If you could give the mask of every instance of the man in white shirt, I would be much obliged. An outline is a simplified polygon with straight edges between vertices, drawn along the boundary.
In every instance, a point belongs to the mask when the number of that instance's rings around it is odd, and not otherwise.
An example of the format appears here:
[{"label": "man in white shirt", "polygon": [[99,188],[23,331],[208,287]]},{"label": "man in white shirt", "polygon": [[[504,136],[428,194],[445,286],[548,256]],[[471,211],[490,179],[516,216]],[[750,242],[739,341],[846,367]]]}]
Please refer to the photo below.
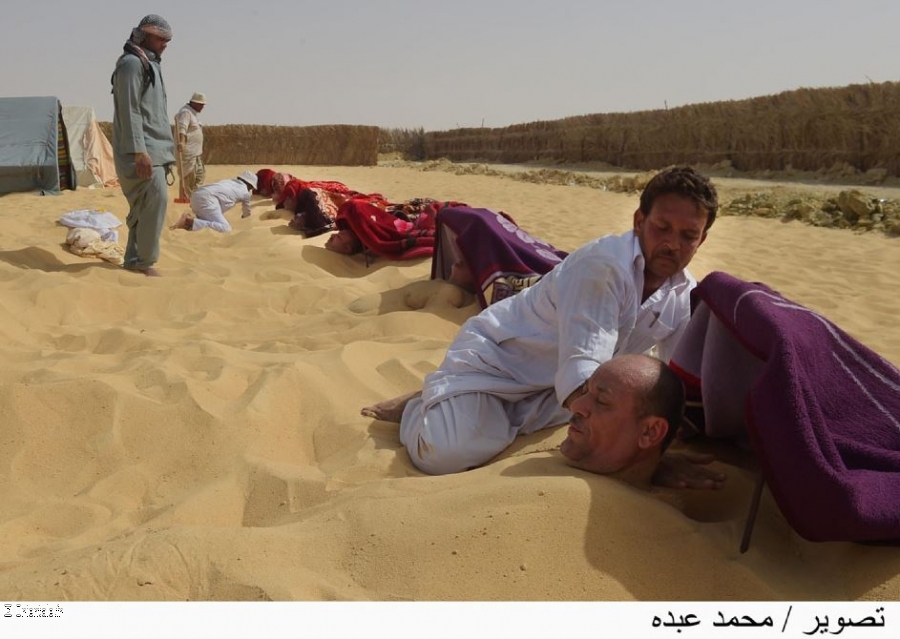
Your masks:
[{"label": "man in white shirt", "polygon": [[675,167],[659,173],[647,184],[633,217],[633,229],[619,236],[606,236],[577,249],[532,287],[487,308],[463,324],[439,368],[425,378],[422,390],[362,409],[362,415],[400,423],[400,438],[417,468],[433,475],[458,472],[483,464],[506,448],[517,436],[570,421],[570,407],[598,366],[620,355],[645,353],[655,345],[663,362],[668,360],[690,317],[690,292],[696,284],[686,268],[713,223],[718,207],[717,192],[709,180],[689,167]]},{"label": "man in white shirt", "polygon": [[257,181],[256,175],[249,171],[245,171],[235,179],[228,179],[208,185],[202,186],[195,190],[190,201],[191,213],[184,213],[171,228],[197,231],[206,228],[221,232],[228,232],[232,229],[224,214],[239,202],[242,206],[242,218],[250,217],[251,213],[251,193],[256,189]]},{"label": "man in white shirt", "polygon": [[189,102],[178,111],[175,117],[176,139],[176,148],[180,161],[179,171],[182,184],[183,194],[188,199],[199,185],[203,183],[205,176],[205,168],[202,160],[203,144],[203,132],[199,117],[206,104],[206,96],[202,93],[194,93]]}]

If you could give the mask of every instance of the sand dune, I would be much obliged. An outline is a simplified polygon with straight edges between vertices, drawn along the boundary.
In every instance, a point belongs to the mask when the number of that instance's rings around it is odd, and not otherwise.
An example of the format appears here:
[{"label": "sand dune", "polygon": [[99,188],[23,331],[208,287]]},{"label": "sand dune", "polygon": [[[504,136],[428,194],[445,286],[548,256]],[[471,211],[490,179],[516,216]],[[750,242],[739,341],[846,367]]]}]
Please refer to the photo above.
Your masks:
[{"label": "sand dune", "polygon": [[[269,200],[255,200],[250,219],[230,213],[232,234],[164,230],[159,278],[146,278],[66,251],[59,216],[69,210],[99,207],[124,219],[128,208],[120,190],[79,190],[52,197],[16,193],[0,198],[0,399],[4,411],[4,440],[0,450],[0,591],[6,600],[730,600],[900,600],[900,552],[896,547],[807,542],[793,532],[768,494],[764,496],[750,551],[740,556],[738,547],[754,479],[745,456],[723,449],[717,465],[729,475],[726,489],[713,493],[642,490],[568,468],[559,456],[560,429],[525,438],[485,468],[453,476],[428,478],[412,468],[392,426],[358,416],[360,406],[414,389],[440,361],[459,324],[478,309],[473,297],[448,284],[428,281],[430,262],[372,263],[327,252],[324,237],[305,239],[291,231]],[[762,219],[722,217],[691,267],[698,280],[714,269],[765,283],[826,316],[895,364],[900,363],[899,239]],[[601,234],[628,229],[638,197],[586,188],[523,183],[504,178],[399,168],[287,167],[299,177],[339,180],[360,191],[381,192],[393,200],[425,196],[503,210],[534,234],[568,251]],[[248,167],[212,166],[207,180],[227,178]],[[186,206],[172,204],[167,217],[174,222]]]}]

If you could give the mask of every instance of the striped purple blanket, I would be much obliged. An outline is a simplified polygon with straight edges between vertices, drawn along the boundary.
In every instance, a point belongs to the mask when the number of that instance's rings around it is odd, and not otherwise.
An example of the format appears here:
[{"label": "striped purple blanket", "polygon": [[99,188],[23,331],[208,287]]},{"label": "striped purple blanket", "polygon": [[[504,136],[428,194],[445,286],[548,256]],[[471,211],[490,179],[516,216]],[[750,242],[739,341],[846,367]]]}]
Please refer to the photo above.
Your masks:
[{"label": "striped purple blanket", "polygon": [[695,289],[697,308],[671,363],[684,377],[689,395],[700,392],[708,435],[733,435],[745,428],[770,491],[788,521],[801,536],[814,541],[900,541],[900,370],[815,312],[789,300],[764,285],[742,281],[718,271],[707,276]]},{"label": "striped purple blanket", "polygon": [[472,288],[484,308],[531,285],[568,255],[521,229],[506,213],[464,206],[452,206],[441,209],[438,216],[431,278],[452,280],[453,265],[464,262],[471,274]]}]

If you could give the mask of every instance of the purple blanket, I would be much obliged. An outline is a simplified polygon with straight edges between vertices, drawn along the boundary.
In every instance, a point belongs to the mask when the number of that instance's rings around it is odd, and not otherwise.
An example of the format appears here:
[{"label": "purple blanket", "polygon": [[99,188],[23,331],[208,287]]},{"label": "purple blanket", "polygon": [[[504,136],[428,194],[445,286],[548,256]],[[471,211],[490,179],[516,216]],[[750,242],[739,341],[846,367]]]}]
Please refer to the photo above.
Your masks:
[{"label": "purple blanket", "polygon": [[565,258],[567,254],[532,236],[517,226],[508,215],[489,210],[459,206],[443,208],[438,214],[434,254],[432,264],[432,279],[450,279],[452,265],[461,258],[467,264],[474,282],[474,291],[482,308],[510,296],[533,283]]},{"label": "purple blanket", "polygon": [[707,276],[694,291],[699,304],[671,362],[687,381],[688,393],[700,389],[708,434],[731,434],[743,426],[755,451],[766,482],[784,515],[799,534],[812,541],[900,541],[900,370],[816,313],[785,298],[762,284],[745,282],[718,271]]}]

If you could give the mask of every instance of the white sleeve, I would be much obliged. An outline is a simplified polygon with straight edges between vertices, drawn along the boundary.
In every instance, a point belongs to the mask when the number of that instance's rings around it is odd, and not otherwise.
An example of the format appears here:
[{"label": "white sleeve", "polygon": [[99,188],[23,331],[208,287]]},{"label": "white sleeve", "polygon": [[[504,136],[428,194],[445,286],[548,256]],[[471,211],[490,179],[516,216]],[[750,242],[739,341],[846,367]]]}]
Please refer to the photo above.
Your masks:
[{"label": "white sleeve", "polygon": [[588,254],[586,258],[578,259],[569,264],[563,263],[565,270],[560,272],[557,282],[557,314],[559,325],[559,359],[555,382],[557,397],[561,404],[579,386],[585,382],[600,364],[612,358],[617,343],[622,310],[626,303],[627,289],[623,273],[611,263],[604,261],[595,264],[596,256]]},{"label": "white sleeve", "polygon": [[176,142],[179,135],[186,135],[188,126],[188,114],[183,110],[181,110],[176,113],[175,119],[176,127]]}]

